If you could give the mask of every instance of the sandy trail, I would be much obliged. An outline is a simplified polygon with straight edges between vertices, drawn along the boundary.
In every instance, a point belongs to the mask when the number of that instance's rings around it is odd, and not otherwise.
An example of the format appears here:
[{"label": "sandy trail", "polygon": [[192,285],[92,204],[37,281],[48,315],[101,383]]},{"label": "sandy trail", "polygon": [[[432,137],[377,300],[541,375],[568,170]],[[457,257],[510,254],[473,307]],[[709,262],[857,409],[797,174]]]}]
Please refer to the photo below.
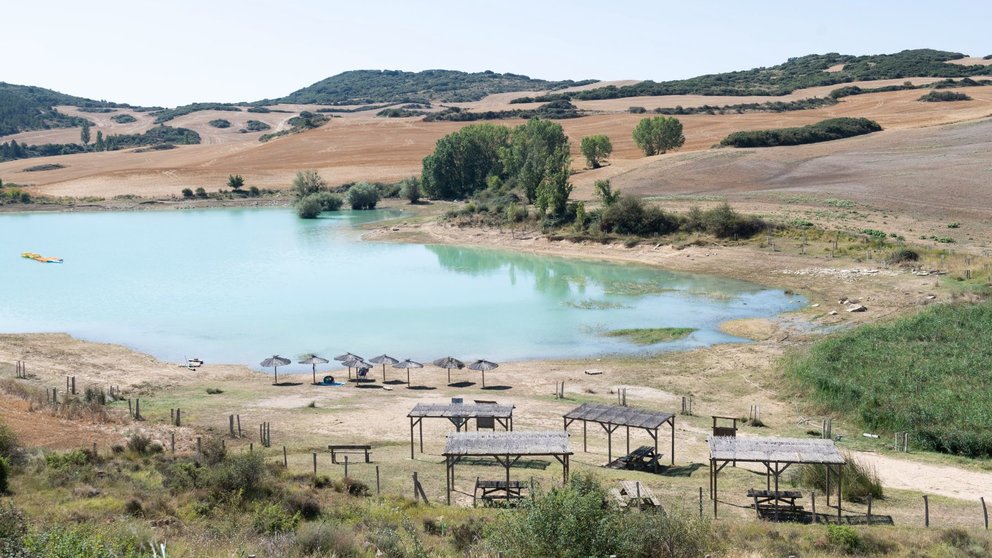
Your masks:
[{"label": "sandy trail", "polygon": [[893,489],[921,491],[925,493],[970,500],[992,494],[992,474],[958,468],[951,466],[936,465],[864,452],[852,452],[853,456],[865,463],[874,466],[884,487]]}]

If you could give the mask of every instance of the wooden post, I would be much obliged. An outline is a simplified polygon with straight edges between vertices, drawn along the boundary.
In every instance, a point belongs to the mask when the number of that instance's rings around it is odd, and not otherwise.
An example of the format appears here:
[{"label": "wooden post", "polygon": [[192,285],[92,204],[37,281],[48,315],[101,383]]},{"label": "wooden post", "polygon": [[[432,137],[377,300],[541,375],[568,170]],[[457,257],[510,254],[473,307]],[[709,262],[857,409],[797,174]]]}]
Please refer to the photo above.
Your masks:
[{"label": "wooden post", "polygon": [[703,519],[703,515],[704,511],[703,506],[703,488],[699,486],[699,513],[700,519]]},{"label": "wooden post", "polygon": [[222,438],[221,437],[222,451],[226,453],[226,440]]},{"label": "wooden post", "polygon": [[197,448],[197,459],[199,462],[202,458],[202,440],[201,436],[197,436],[196,438]]},{"label": "wooden post", "polygon": [[984,497],[979,497],[982,505],[984,520],[984,525],[986,530],[990,529],[989,528],[989,519],[987,506]]},{"label": "wooden post", "polygon": [[175,454],[175,431],[170,432],[170,444],[171,452],[174,456]]},{"label": "wooden post", "polygon": [[313,450],[312,454],[313,468],[313,473],[315,477],[317,474],[317,452]]},{"label": "wooden post", "polygon": [[176,412],[176,422],[175,426],[180,427],[181,427],[181,409],[177,407]]},{"label": "wooden post", "polygon": [[375,468],[376,472],[376,494],[379,495],[380,493],[380,474],[379,467],[377,464]]},{"label": "wooden post", "polygon": [[417,489],[418,479],[418,474],[417,472],[413,472],[412,476],[413,482],[413,490],[414,494],[415,502],[419,502],[419,497]]},{"label": "wooden post", "polygon": [[66,391],[67,393],[71,393],[70,390],[70,377],[68,376],[66,376]]},{"label": "wooden post", "polygon": [[810,495],[811,500],[812,514],[812,521],[814,524],[818,523],[818,517],[816,511],[816,496],[815,491],[812,491]]},{"label": "wooden post", "polygon": [[284,462],[284,466],[287,470],[288,468],[288,455],[286,446],[283,446]]},{"label": "wooden post", "polygon": [[249,452],[252,453],[253,453],[253,442],[250,442],[249,445]]},{"label": "wooden post", "polygon": [[129,417],[134,418],[133,402],[131,398],[128,399],[129,411]]},{"label": "wooden post", "polygon": [[242,431],[241,426],[240,415],[236,415],[237,429],[238,437],[241,438],[242,436]]},{"label": "wooden post", "polygon": [[229,434],[232,438],[235,436],[234,427],[234,415],[232,414],[233,415],[229,415]]},{"label": "wooden post", "polygon": [[348,473],[349,459],[348,455],[345,455],[344,468],[344,474],[345,478],[348,478]]},{"label": "wooden post", "polygon": [[925,522],[925,527],[929,528],[930,524],[929,515],[929,511],[928,496],[924,494],[923,497],[924,502]]},{"label": "wooden post", "polygon": [[72,375],[71,384],[71,392],[74,396],[76,393],[76,377]]},{"label": "wooden post", "polygon": [[140,407],[140,399],[136,399],[135,402],[135,419],[137,420],[141,420]]},{"label": "wooden post", "polygon": [[52,401],[53,405],[58,403],[57,396],[57,388],[52,388]]},{"label": "wooden post", "polygon": [[97,443],[95,442],[93,442],[92,447],[92,454],[94,458],[96,458],[98,454],[97,453]]},{"label": "wooden post", "polygon": [[872,507],[872,495],[870,492],[867,496],[867,521],[869,525],[871,525]]}]

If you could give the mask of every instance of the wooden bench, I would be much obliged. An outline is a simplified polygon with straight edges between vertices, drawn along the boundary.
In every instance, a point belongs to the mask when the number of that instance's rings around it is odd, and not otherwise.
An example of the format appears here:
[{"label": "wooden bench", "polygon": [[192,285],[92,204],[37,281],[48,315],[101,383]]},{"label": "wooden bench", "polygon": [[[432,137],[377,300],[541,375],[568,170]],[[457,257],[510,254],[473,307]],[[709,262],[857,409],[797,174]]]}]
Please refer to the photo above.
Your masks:
[{"label": "wooden bench", "polygon": [[337,463],[336,456],[340,453],[348,454],[349,453],[364,454],[365,463],[370,463],[371,447],[370,445],[329,445],[328,447],[331,453],[332,463]]},{"label": "wooden bench", "polygon": [[[508,482],[504,480],[482,480],[477,477],[473,493],[473,507],[479,498],[485,501],[505,500],[514,499],[523,499],[523,491],[528,487],[519,481],[512,480]],[[479,493],[481,489],[481,496]]]}]

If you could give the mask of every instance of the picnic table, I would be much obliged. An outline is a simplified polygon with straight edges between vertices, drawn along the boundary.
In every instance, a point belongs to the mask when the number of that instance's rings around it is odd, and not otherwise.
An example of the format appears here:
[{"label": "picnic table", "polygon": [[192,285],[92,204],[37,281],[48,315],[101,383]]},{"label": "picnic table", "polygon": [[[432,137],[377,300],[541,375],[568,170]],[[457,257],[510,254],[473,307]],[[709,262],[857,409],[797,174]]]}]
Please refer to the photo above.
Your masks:
[{"label": "picnic table", "polygon": [[638,481],[623,480],[619,482],[617,487],[611,489],[610,493],[621,508],[627,508],[632,506],[640,509],[653,507],[658,508],[662,507],[659,499],[655,497],[651,489]]},{"label": "picnic table", "polygon": [[628,454],[620,457],[607,465],[608,468],[621,469],[629,469],[647,471],[651,471],[656,470],[660,456],[652,446],[641,446]]},{"label": "picnic table", "polygon": [[798,491],[787,490],[781,491],[748,489],[747,496],[753,500],[756,510],[762,508],[795,511],[801,510],[802,506],[797,506],[796,501],[802,497],[802,493]]},{"label": "picnic table", "polygon": [[473,507],[476,503],[476,500],[480,498],[485,501],[517,499],[523,498],[523,492],[528,486],[516,480],[507,481],[505,480],[483,480],[477,477],[473,494]]}]

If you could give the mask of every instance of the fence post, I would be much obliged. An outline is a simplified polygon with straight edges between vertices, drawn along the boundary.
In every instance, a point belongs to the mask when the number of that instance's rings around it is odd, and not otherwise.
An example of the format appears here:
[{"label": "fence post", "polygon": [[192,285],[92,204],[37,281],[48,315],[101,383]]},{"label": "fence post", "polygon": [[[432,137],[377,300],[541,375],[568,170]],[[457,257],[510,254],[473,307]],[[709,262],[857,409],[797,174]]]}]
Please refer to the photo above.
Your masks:
[{"label": "fence post", "polygon": [[870,492],[867,496],[867,521],[869,525],[871,525],[872,509],[872,504],[873,498]]},{"label": "fence post", "polygon": [[925,527],[929,528],[930,524],[929,517],[929,513],[928,496],[923,494],[924,505],[925,517]]},{"label": "fence post", "polygon": [[229,435],[233,438],[235,434],[234,429],[234,415],[232,414],[233,415],[229,415]]},{"label": "fence post", "polygon": [[816,511],[816,504],[815,491],[811,491],[811,496],[810,494],[811,499],[812,515],[812,521],[814,524],[818,523],[818,517]]},{"label": "fence post", "polygon": [[286,446],[283,446],[284,462],[284,466],[287,470],[288,468],[288,455]]},{"label": "fence post", "polygon": [[417,472],[413,472],[412,476],[413,482],[413,490],[414,494],[415,502],[419,502],[419,496],[417,490],[418,479],[418,475]]},{"label": "fence post", "polygon": [[315,477],[317,474],[317,452],[313,450],[312,454],[313,468],[313,473]]},{"label": "fence post", "polygon": [[704,510],[703,505],[703,488],[699,486],[699,513],[700,519],[703,519]]},{"label": "fence post", "polygon": [[74,396],[76,393],[76,377],[72,375],[71,386],[71,392]]},{"label": "fence post", "polygon": [[981,502],[983,511],[985,529],[988,530],[989,528],[989,519],[987,507],[984,497],[980,497]]},{"label": "fence post", "polygon": [[242,431],[241,426],[240,415],[236,415],[238,437],[241,438],[242,436]]},{"label": "fence post", "polygon": [[348,478],[348,473],[349,459],[348,455],[345,455],[344,468],[344,474],[345,478]]},{"label": "fence post", "polygon": [[171,452],[174,456],[175,454],[175,431],[171,431],[170,442]]},{"label": "fence post", "polygon": [[[380,493],[380,472],[379,467],[377,464],[375,468],[376,472],[376,494],[379,495]],[[984,499],[983,501],[983,506],[984,504]]]}]

